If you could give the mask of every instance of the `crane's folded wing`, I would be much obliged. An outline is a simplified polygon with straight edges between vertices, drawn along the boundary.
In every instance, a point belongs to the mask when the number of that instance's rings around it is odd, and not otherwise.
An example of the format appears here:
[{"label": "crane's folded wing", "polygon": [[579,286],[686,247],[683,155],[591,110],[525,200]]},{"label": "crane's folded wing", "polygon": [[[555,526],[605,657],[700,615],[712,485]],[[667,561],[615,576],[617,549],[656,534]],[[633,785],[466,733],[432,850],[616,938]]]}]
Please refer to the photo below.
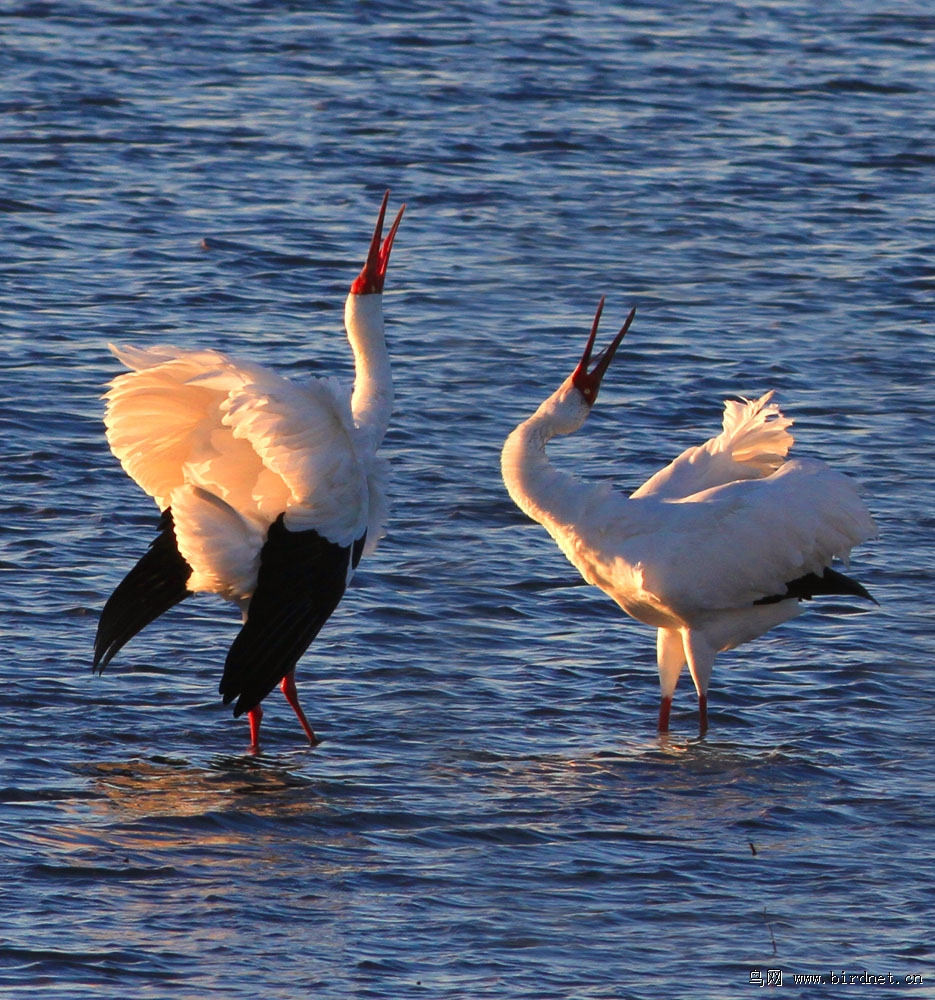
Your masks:
[{"label": "crane's folded wing", "polygon": [[640,567],[644,587],[681,615],[690,616],[728,608],[737,608],[769,596],[784,594],[786,584],[810,573],[821,575],[835,558],[846,562],[852,548],[876,534],[875,525],[851,480],[817,460],[801,459],[786,462],[779,471],[766,478],[735,482],[676,501],[664,502],[659,516],[666,529],[623,542],[626,558]]}]

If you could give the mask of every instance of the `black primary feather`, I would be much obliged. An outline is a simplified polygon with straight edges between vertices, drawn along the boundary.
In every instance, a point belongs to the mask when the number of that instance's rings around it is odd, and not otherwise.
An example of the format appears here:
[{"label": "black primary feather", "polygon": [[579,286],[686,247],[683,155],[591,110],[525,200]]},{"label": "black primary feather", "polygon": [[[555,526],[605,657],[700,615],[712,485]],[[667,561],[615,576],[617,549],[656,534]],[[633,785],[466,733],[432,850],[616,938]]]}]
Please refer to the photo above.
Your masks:
[{"label": "black primary feather", "polygon": [[810,600],[815,596],[828,595],[847,595],[866,599],[876,604],[878,603],[859,582],[833,569],[826,568],[822,575],[811,573],[806,574],[785,584],[785,593],[778,595],[771,595],[755,601],[756,605],[770,604],[789,599]]},{"label": "black primary feather", "polygon": [[117,587],[106,603],[100,617],[94,645],[94,656],[92,668],[101,672],[125,644],[146,626],[192,593],[186,586],[192,570],[178,550],[171,507],[162,512],[158,527],[159,532],[147,551]]},{"label": "black primary feather", "polygon": [[350,563],[359,561],[364,538],[347,547],[329,541],[314,530],[293,532],[286,528],[281,514],[271,526],[261,552],[257,586],[250,602],[245,623],[230,648],[219,690],[226,705],[237,698],[234,715],[238,716],[258,705],[294,667],[339,603],[345,591]]}]

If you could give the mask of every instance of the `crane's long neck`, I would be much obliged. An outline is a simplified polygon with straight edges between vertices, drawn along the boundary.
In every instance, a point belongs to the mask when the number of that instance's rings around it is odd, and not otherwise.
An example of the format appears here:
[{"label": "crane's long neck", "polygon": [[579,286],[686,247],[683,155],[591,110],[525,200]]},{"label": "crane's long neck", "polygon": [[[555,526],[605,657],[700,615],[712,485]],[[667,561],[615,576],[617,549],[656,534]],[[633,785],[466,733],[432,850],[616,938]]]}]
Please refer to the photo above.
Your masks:
[{"label": "crane's long neck", "polygon": [[345,303],[345,324],[348,338],[354,355],[356,373],[351,403],[355,424],[369,436],[374,450],[380,445],[388,427],[393,407],[393,383],[389,357],[385,341],[381,293],[361,294],[350,293]]},{"label": "crane's long neck", "polygon": [[555,435],[572,433],[583,422],[587,411],[582,410],[580,419],[569,424],[558,421],[556,411],[557,392],[542,404],[534,415],[518,426],[507,438],[501,454],[501,469],[504,482],[513,501],[530,517],[540,523],[556,537],[580,522],[586,506],[597,489],[554,467],[546,454],[546,445]]}]

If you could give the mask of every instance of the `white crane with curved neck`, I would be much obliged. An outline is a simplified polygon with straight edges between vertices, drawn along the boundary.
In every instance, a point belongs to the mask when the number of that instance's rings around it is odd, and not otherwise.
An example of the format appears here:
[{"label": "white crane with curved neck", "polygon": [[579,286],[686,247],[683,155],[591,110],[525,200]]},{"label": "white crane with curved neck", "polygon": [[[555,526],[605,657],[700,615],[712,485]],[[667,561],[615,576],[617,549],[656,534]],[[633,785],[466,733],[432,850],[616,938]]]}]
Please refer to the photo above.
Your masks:
[{"label": "white crane with curved neck", "polygon": [[658,731],[668,731],[673,694],[682,669],[687,663],[698,695],[700,733],[707,731],[707,690],[716,654],[753,639],[801,612],[801,601],[823,594],[842,594],[874,600],[858,582],[830,568],[833,559],[847,560],[853,547],[877,534],[874,523],[853,482],[819,460],[786,458],[794,439],[788,430],[793,421],[784,416],[769,391],[757,400],[726,401],[722,433],[700,446],[688,449],[627,498],[606,485],[590,485],[552,466],[545,447],[554,436],[572,434],[584,424],[596,399],[601,381],[634,317],[635,309],[590,371],[589,367],[604,300],[600,301],[583,356],[571,376],[508,436],[501,455],[502,477],[512,499],[529,517],[543,525],[587,582],[601,588],[630,616],[657,629],[657,657],[661,689]]},{"label": "white crane with curved neck", "polygon": [[376,454],[389,424],[393,402],[393,383],[384,333],[382,294],[391,250],[405,206],[401,207],[385,239],[382,234],[389,192],[385,193],[366,262],[350,288],[344,309],[345,327],[356,365],[353,392],[331,377],[296,383],[254,363],[238,361],[216,350],[110,348],[131,371],[114,379],[108,392],[105,420],[108,443],[127,473],[155,500],[162,514],[157,538],[107,601],[98,623],[93,665],[100,672],[125,643],[169,608],[195,592],[215,593],[239,605],[244,622],[227,655],[220,691],[226,704],[236,699],[235,716],[247,712],[253,749],[259,746],[261,702],[278,683],[312,744],[319,742],[299,703],[295,682],[295,665],[338,604],[363,553],[372,551],[381,535],[387,511],[385,495],[386,462]]}]

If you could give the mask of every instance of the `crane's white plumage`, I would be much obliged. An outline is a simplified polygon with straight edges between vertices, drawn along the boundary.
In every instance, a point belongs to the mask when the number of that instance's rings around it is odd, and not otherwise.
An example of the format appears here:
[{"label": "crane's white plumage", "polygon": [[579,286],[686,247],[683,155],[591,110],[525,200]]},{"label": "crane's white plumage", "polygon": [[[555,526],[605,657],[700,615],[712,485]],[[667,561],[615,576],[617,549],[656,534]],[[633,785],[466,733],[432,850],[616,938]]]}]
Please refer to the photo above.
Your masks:
[{"label": "crane's white plumage", "polygon": [[292,674],[297,660],[340,599],[363,551],[372,551],[382,533],[386,512],[386,463],[376,452],[386,432],[393,403],[392,380],[384,336],[382,293],[388,258],[403,209],[381,244],[385,196],[367,260],[346,301],[344,321],[357,366],[353,392],[331,377],[296,383],[255,364],[236,360],[216,350],[111,348],[130,371],[114,380],[105,400],[107,442],[127,473],[152,497],[164,515],[161,535],[104,608],[96,644],[95,665],[102,668],[135,632],[190,592],[213,592],[237,603],[244,612],[245,627],[230,653],[221,687],[227,701],[239,696],[237,712],[249,711],[254,745],[258,740],[261,699],[279,681],[312,740],[316,739],[299,708]]},{"label": "crane's white plumage", "polygon": [[551,466],[544,447],[553,436],[572,433],[584,423],[596,398],[600,382],[634,314],[589,373],[588,368],[602,306],[601,302],[583,358],[575,372],[506,441],[502,455],[502,474],[509,493],[520,508],[545,527],[588,582],[606,591],[628,615],[657,628],[657,649],[662,695],[659,729],[667,729],[671,699],[681,670],[688,663],[699,697],[701,729],[706,729],[706,690],[716,654],[750,640],[800,612],[800,600],[825,592],[870,597],[858,583],[829,568],[835,558],[846,562],[853,547],[875,535],[875,524],[851,480],[817,460],[786,458],[794,439],[788,430],[793,421],[783,415],[770,392],[755,400],[726,401],[722,433],[700,446],[688,449],[627,498],[606,485],[589,485]]},{"label": "crane's white plumage", "polygon": [[[173,508],[180,551],[199,579],[229,580],[231,552],[219,552],[210,540],[216,536],[223,544],[242,542],[253,548],[279,514],[285,512],[285,526],[294,531],[313,528],[335,544],[349,545],[366,531],[373,547],[381,534],[383,509],[370,510],[370,495],[382,496],[386,461],[374,453],[366,432],[354,424],[349,390],[333,377],[297,384],[261,367],[233,360],[217,351],[186,352],[171,347],[147,350],[112,348],[117,357],[134,371],[117,379],[107,396],[107,441],[128,474],[155,500],[160,509]],[[250,596],[255,577],[240,593],[227,593],[207,583],[190,583],[191,590],[219,592],[233,600]],[[182,529],[181,506],[189,513]]]}]

